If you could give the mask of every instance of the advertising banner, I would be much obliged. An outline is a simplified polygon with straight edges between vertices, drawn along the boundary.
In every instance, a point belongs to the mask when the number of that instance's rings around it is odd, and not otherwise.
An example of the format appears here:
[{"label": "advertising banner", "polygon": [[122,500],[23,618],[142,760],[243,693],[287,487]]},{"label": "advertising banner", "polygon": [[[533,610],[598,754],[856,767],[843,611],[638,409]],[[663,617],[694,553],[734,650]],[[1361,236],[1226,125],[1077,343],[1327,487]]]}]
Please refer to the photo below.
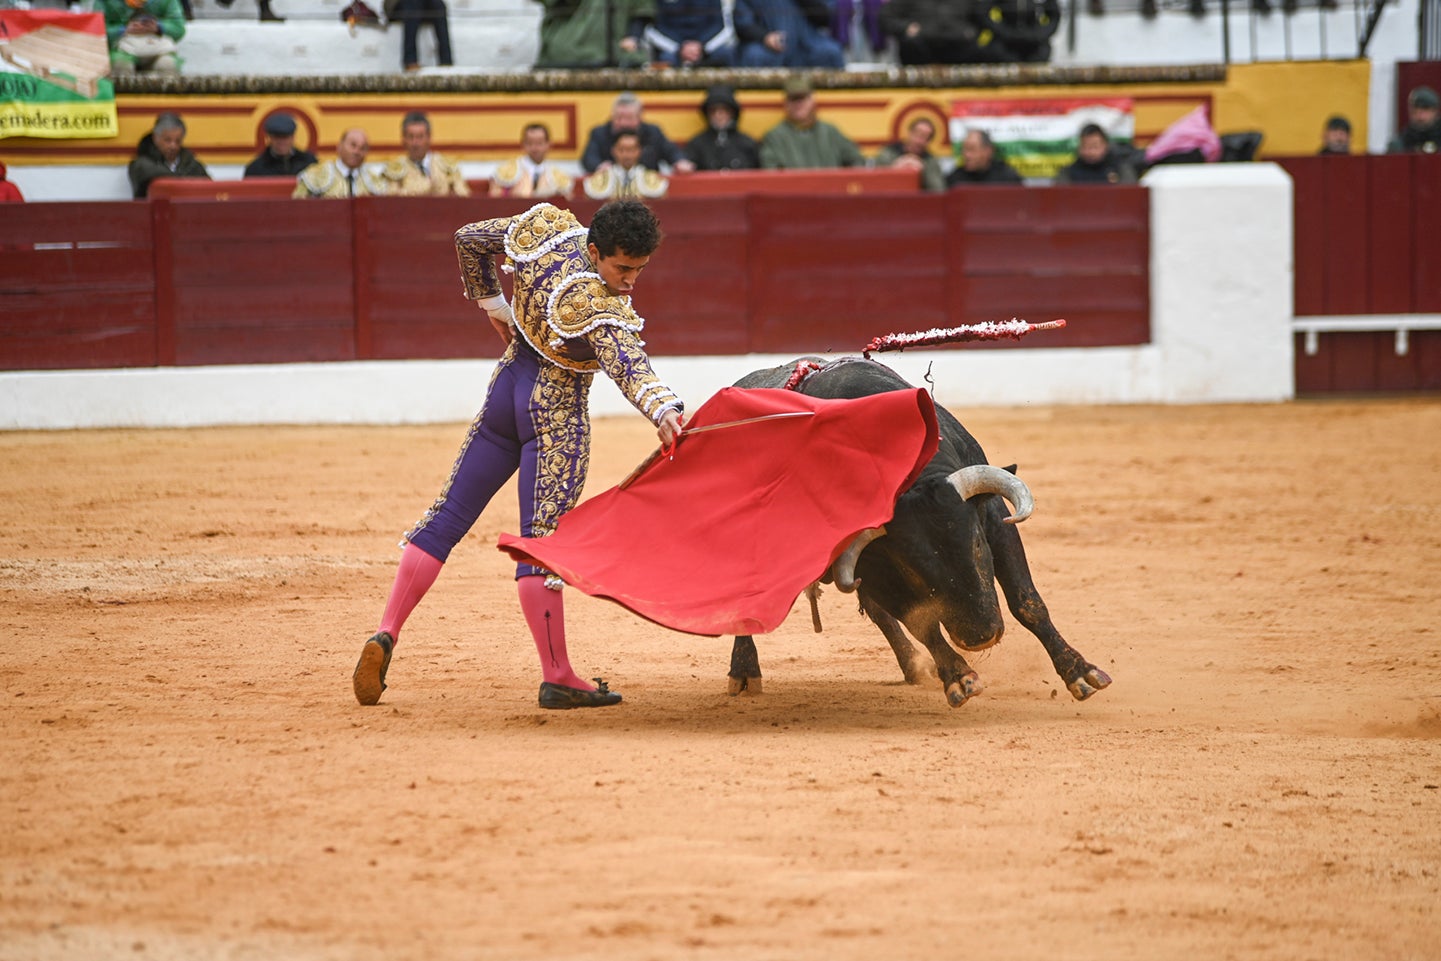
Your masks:
[{"label": "advertising banner", "polygon": [[38,8],[34,10],[0,10],[0,137],[77,138],[116,137],[118,129],[114,90],[108,78],[110,63],[103,16],[98,13],[72,13]]},{"label": "advertising banner", "polygon": [[989,135],[1001,155],[1026,179],[1049,179],[1073,160],[1082,126],[1092,123],[1099,125],[1113,142],[1128,144],[1133,141],[1135,129],[1133,102],[1129,97],[1094,98],[965,99],[953,101],[950,132],[959,164],[961,143],[969,129],[980,129]]}]

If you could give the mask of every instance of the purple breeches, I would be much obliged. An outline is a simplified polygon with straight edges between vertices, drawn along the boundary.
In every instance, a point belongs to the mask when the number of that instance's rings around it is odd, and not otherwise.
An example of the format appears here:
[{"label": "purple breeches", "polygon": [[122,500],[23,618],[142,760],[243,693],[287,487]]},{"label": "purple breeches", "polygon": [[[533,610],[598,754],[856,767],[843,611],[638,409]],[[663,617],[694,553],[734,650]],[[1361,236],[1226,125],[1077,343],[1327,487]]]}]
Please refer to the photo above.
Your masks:
[{"label": "purple breeches", "polygon": [[[553,532],[560,517],[577,503],[585,480],[589,456],[588,390],[592,375],[570,372],[543,362],[525,345],[517,341],[507,350],[494,373],[482,408],[470,428],[443,491],[418,523],[404,538],[443,563],[473,525],[496,492],[517,470],[522,537],[541,537]],[[550,572],[527,563],[517,565],[517,577]]]}]

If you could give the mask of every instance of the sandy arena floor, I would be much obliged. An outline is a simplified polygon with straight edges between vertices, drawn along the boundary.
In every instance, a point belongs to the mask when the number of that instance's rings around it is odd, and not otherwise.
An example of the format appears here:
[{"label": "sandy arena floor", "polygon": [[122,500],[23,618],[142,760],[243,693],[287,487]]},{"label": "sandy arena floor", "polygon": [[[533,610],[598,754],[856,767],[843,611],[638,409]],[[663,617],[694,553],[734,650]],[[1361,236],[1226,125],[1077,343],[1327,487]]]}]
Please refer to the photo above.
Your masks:
[{"label": "sandy arena floor", "polygon": [[[390,585],[398,537],[438,491],[464,427],[0,433],[0,596],[12,617],[0,654],[0,810],[0,960],[156,959],[869,959],[1437,959],[1441,948],[1441,404],[1435,397],[1252,406],[958,410],[997,464],[1019,463],[1039,506],[1022,531],[1040,587],[1063,634],[1116,682],[1084,704],[1070,699],[1036,641],[1009,618],[1006,641],[974,662],[988,689],[961,709],[948,709],[939,687],[907,687],[883,638],[836,592],[823,596],[824,635],[813,635],[803,601],[781,631],[760,641],[766,693],[737,699],[725,694],[729,641],[672,634],[607,603],[566,592],[575,665],[608,678],[626,703],[600,712],[542,712],[535,704],[538,671],[496,535],[517,528],[509,490],[482,519],[406,629],[379,707],[356,706],[348,677]],[[613,485],[653,447],[654,433],[639,418],[599,421],[590,491]]]}]

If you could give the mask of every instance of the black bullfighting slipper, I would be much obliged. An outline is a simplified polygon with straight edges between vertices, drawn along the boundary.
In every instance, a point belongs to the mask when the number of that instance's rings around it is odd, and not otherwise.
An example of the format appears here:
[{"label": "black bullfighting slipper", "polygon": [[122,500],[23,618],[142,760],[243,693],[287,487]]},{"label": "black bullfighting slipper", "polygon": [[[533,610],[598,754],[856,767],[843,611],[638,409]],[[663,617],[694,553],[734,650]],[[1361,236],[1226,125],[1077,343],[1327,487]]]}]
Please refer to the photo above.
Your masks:
[{"label": "black bullfighting slipper", "polygon": [[385,680],[395,641],[387,632],[379,632],[366,641],[353,674],[353,688],[357,701],[362,705],[369,706],[377,704],[386,686]]},{"label": "black bullfighting slipper", "polygon": [[544,681],[540,686],[539,695],[539,705],[543,708],[560,710],[578,708],[604,707],[620,703],[622,699],[621,694],[610,691],[606,682],[599,678],[595,678],[598,688],[593,691],[570,687]]}]

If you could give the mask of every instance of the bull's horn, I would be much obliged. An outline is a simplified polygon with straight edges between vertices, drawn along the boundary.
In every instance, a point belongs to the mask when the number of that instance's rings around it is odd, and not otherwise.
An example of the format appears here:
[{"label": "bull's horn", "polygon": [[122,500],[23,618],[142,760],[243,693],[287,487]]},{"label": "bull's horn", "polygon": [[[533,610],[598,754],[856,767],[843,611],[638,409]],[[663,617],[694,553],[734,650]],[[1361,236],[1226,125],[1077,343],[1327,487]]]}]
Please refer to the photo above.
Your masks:
[{"label": "bull's horn", "polygon": [[989,465],[971,465],[950,474],[947,479],[964,500],[980,494],[996,494],[1004,497],[1011,503],[1013,514],[1005,519],[1007,523],[1018,523],[1028,518],[1034,510],[1034,499],[1026,484],[1008,471]]},{"label": "bull's horn", "polygon": [[840,590],[847,593],[855,592],[857,583],[854,574],[856,563],[861,552],[873,541],[886,533],[884,527],[866,529],[857,534],[851,543],[834,563],[832,569],[836,586]]}]

